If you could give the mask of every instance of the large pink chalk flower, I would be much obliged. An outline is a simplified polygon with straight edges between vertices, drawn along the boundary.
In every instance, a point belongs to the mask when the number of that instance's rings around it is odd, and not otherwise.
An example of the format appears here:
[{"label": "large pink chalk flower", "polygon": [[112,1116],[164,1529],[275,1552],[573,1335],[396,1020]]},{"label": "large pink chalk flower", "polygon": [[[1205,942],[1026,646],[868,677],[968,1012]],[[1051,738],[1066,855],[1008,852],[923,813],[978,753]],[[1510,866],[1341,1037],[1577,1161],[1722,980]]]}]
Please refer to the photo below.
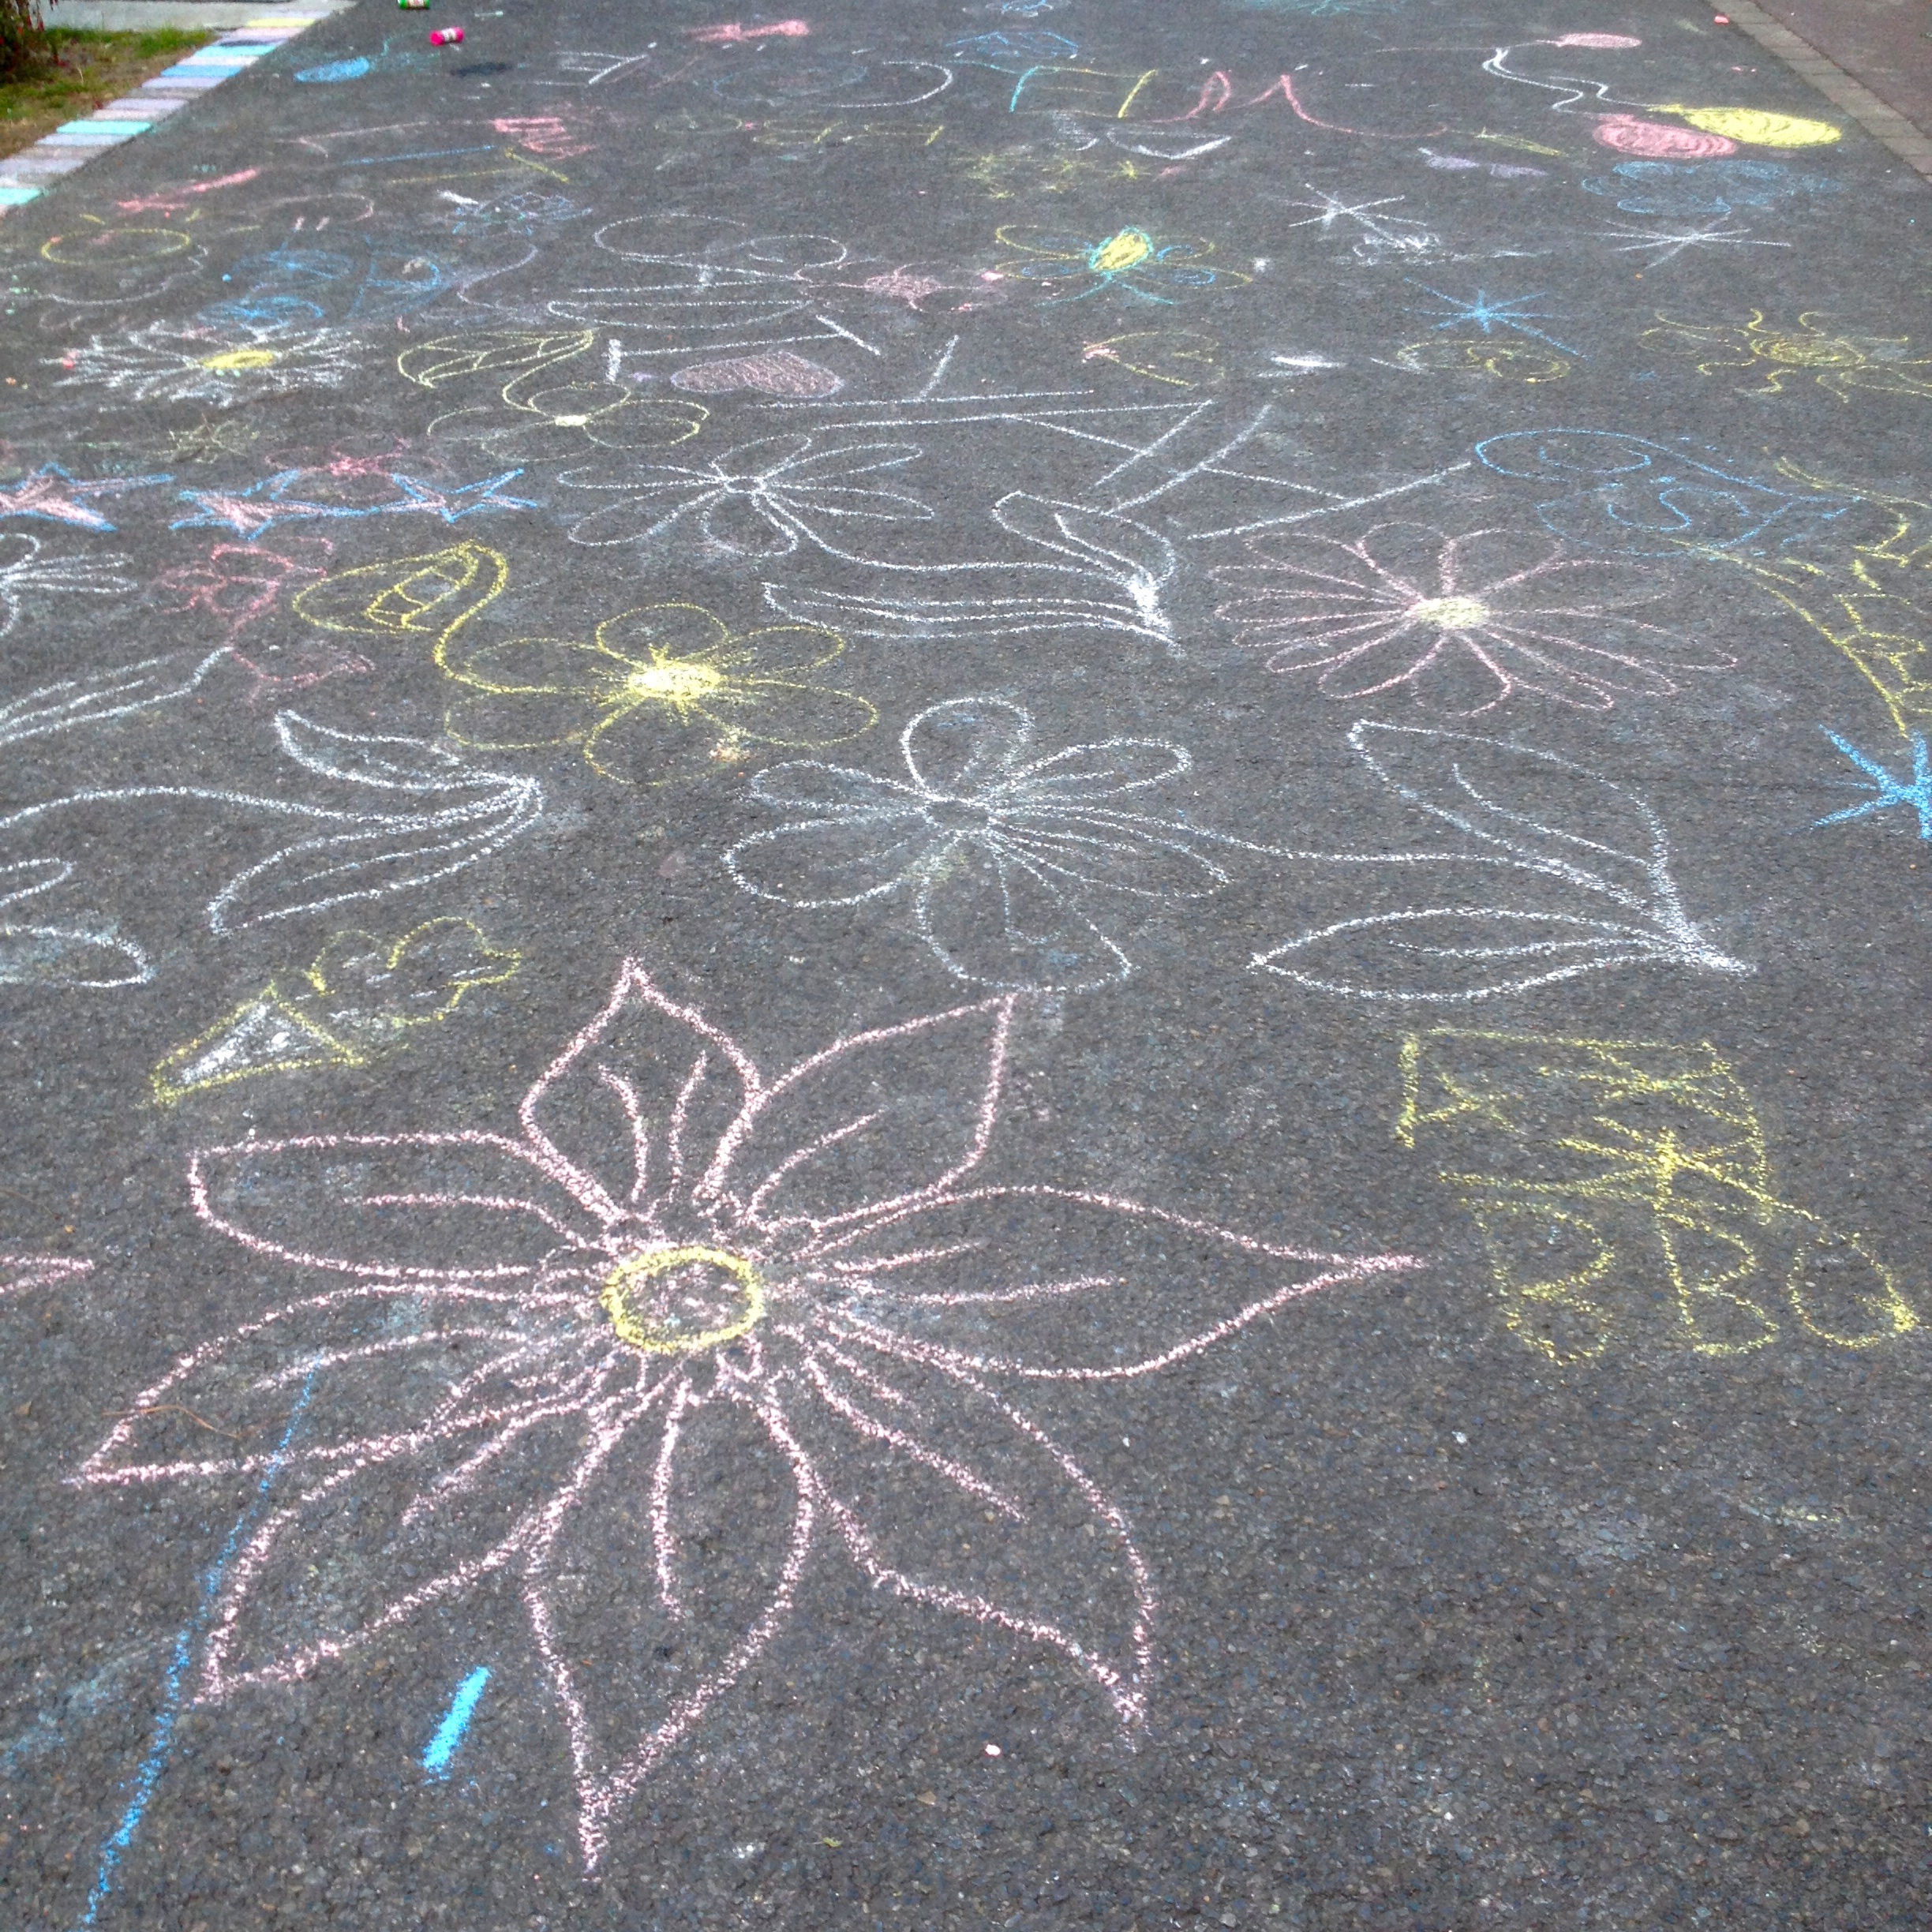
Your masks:
[{"label": "large pink chalk flower", "polygon": [[[1144,1376],[1190,1356],[1318,1288],[1414,1264],[1401,1256],[1343,1257],[1278,1246],[1125,1200],[1039,1186],[967,1187],[995,1126],[1014,999],[994,999],[841,1039],[769,1082],[735,1041],[627,963],[608,1003],[525,1096],[516,1136],[474,1131],[256,1142],[197,1154],[190,1187],[200,1218],[262,1257],[347,1278],[194,1349],[138,1399],[75,1479],[99,1486],[281,1473],[281,1488],[225,1572],[197,1684],[201,1699],[298,1679],[496,1575],[514,1580],[569,1734],[587,1865],[600,1862],[620,1809],[755,1660],[786,1619],[814,1548],[841,1548],[873,1586],[1054,1652],[1088,1679],[1129,1733],[1145,1711],[1154,1593],[1125,1518],[1076,1462],[996,1386],[1010,1377],[1088,1381]],[[245,1434],[239,1449],[211,1457],[198,1422]]]},{"label": "large pink chalk flower", "polygon": [[1631,613],[1660,605],[1671,586],[1653,567],[1627,559],[1570,557],[1558,541],[1542,534],[1486,529],[1455,537],[1415,522],[1380,524],[1353,542],[1271,531],[1248,540],[1256,562],[1217,570],[1216,580],[1241,592],[1216,613],[1238,626],[1241,643],[1269,652],[1265,667],[1273,672],[1314,671],[1324,696],[1351,701],[1406,688],[1414,698],[1455,716],[1479,716],[1522,692],[1580,709],[1608,710],[1623,694],[1671,696],[1680,688],[1672,673],[1728,668],[1735,661]]}]

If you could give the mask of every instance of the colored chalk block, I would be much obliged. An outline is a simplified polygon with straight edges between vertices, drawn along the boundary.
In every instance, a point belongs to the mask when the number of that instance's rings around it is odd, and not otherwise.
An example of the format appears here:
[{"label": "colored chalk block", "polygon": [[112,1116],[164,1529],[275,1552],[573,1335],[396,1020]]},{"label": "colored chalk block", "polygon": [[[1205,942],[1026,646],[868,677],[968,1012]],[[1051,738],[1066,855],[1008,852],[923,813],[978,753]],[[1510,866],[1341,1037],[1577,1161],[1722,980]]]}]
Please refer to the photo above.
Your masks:
[{"label": "colored chalk block", "polygon": [[94,118],[106,120],[124,118],[140,120],[148,123],[174,113],[184,104],[180,99],[161,95],[134,95],[107,103]]},{"label": "colored chalk block", "polygon": [[432,46],[440,47],[461,43],[464,38],[464,30],[460,25],[448,28],[432,31],[429,37]]},{"label": "colored chalk block", "polygon": [[38,187],[17,184],[0,182],[0,208],[21,205],[39,197],[43,191]]},{"label": "colored chalk block", "polygon": [[125,139],[148,130],[152,123],[146,118],[124,118],[99,116],[85,118],[62,125],[54,132],[60,135],[88,134],[115,140]]}]

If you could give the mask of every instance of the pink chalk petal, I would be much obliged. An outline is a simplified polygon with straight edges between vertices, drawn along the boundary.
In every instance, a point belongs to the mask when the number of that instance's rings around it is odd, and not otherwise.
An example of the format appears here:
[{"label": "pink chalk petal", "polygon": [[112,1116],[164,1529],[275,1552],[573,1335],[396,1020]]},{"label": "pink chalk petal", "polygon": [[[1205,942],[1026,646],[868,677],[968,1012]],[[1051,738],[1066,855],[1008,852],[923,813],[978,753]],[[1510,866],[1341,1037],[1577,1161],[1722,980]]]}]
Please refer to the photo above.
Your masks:
[{"label": "pink chalk petal", "polygon": [[1601,144],[1619,152],[1645,158],[1695,161],[1736,154],[1738,143],[1724,137],[1678,125],[1654,122],[1627,114],[1600,118],[1592,129],[1593,138]]},{"label": "pink chalk petal", "polygon": [[524,1592],[539,1653],[566,1718],[583,1807],[581,1829],[587,1862],[593,1866],[629,1796],[726,1693],[785,1620],[809,1550],[814,1517],[793,1461],[754,1406],[721,1398],[698,1404],[675,1391],[651,1417],[605,1437],[580,1482],[556,1500],[550,1512],[554,1529],[534,1544]]},{"label": "pink chalk petal", "polygon": [[200,1218],[255,1252],[305,1267],[395,1280],[511,1282],[528,1278],[550,1254],[595,1243],[599,1224],[553,1172],[519,1144],[484,1133],[368,1136],[324,1136],[199,1150],[189,1163],[190,1196]]},{"label": "pink chalk petal", "polygon": [[292,1683],[310,1676],[430,1608],[458,1605],[490,1576],[513,1571],[540,1519],[537,1503],[564,1481],[586,1451],[582,1404],[502,1425],[444,1434],[362,1465],[304,1472],[308,1480],[286,1485],[229,1566],[202,1668],[203,1694],[219,1698],[253,1683]]},{"label": "pink chalk petal", "polygon": [[626,961],[605,1005],[541,1075],[523,1101],[520,1116],[537,1159],[567,1185],[586,1193],[609,1219],[651,1215],[689,1196],[724,1133],[762,1086],[756,1067],[735,1043],[695,1009],[662,992],[641,964]]},{"label": "pink chalk petal", "polygon": [[728,1192],[755,1226],[769,1230],[790,1225],[831,1226],[892,1208],[956,1182],[979,1162],[993,1128],[1004,1069],[1012,1002],[995,998],[841,1040],[795,1066],[750,1106],[721,1144],[711,1179]]},{"label": "pink chalk petal", "polygon": [[855,1233],[822,1261],[852,1282],[855,1294],[841,1315],[915,1358],[945,1367],[1060,1380],[1110,1380],[1140,1376],[1185,1359],[1316,1291],[1403,1273],[1421,1264],[1403,1256],[1328,1254],[1271,1244],[1128,1200],[1050,1189],[989,1189],[905,1212],[886,1226]]},{"label": "pink chalk petal", "polygon": [[[590,1359],[566,1331],[582,1329],[585,1296],[508,1290],[356,1286],[333,1290],[277,1310],[193,1350],[132,1401],[80,1473],[83,1482],[106,1485],[255,1473],[269,1467],[366,1461],[425,1431],[470,1428],[528,1406],[534,1388],[584,1379]],[[299,1408],[300,1422],[285,1451],[279,1447]]]},{"label": "pink chalk petal", "polygon": [[937,1373],[850,1336],[829,1337],[808,1357],[801,1395],[787,1398],[786,1411],[826,1489],[834,1523],[861,1570],[883,1589],[948,1612],[964,1642],[976,1624],[1059,1654],[1098,1687],[1123,1725],[1142,1715],[1153,1602],[1146,1571],[1125,1518],[1049,1436],[972,1377]]}]

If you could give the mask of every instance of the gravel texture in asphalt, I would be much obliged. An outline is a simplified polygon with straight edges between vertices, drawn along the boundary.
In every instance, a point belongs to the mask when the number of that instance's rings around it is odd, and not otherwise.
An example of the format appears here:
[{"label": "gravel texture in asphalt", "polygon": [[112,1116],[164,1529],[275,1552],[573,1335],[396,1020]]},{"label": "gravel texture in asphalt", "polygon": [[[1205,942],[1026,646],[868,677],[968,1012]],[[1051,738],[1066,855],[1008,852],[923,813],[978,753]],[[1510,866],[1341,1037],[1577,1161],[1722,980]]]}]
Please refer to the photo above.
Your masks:
[{"label": "gravel texture in asphalt", "polygon": [[1926,893],[1932,886],[1932,343],[1924,338],[1926,183],[1751,39],[1653,3],[1455,7],[1438,0],[840,0],[793,20],[594,0],[407,12],[362,0],[9,212],[0,552],[0,1323],[4,1324],[1,1923],[28,1928],[683,1926],[1923,1927],[1932,1911],[1927,1690]]}]

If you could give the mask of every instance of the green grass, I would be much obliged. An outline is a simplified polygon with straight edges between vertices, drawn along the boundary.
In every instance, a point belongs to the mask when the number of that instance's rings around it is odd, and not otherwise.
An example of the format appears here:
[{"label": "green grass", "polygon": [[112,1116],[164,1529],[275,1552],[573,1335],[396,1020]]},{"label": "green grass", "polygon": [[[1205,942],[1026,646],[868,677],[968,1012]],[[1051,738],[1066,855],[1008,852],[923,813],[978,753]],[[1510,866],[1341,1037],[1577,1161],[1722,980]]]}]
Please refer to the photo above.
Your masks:
[{"label": "green grass", "polygon": [[34,73],[0,84],[0,155],[17,152],[66,121],[78,118],[129,91],[188,52],[216,37],[215,32],[162,27],[137,32],[109,32],[54,28],[47,34],[52,58]]}]

